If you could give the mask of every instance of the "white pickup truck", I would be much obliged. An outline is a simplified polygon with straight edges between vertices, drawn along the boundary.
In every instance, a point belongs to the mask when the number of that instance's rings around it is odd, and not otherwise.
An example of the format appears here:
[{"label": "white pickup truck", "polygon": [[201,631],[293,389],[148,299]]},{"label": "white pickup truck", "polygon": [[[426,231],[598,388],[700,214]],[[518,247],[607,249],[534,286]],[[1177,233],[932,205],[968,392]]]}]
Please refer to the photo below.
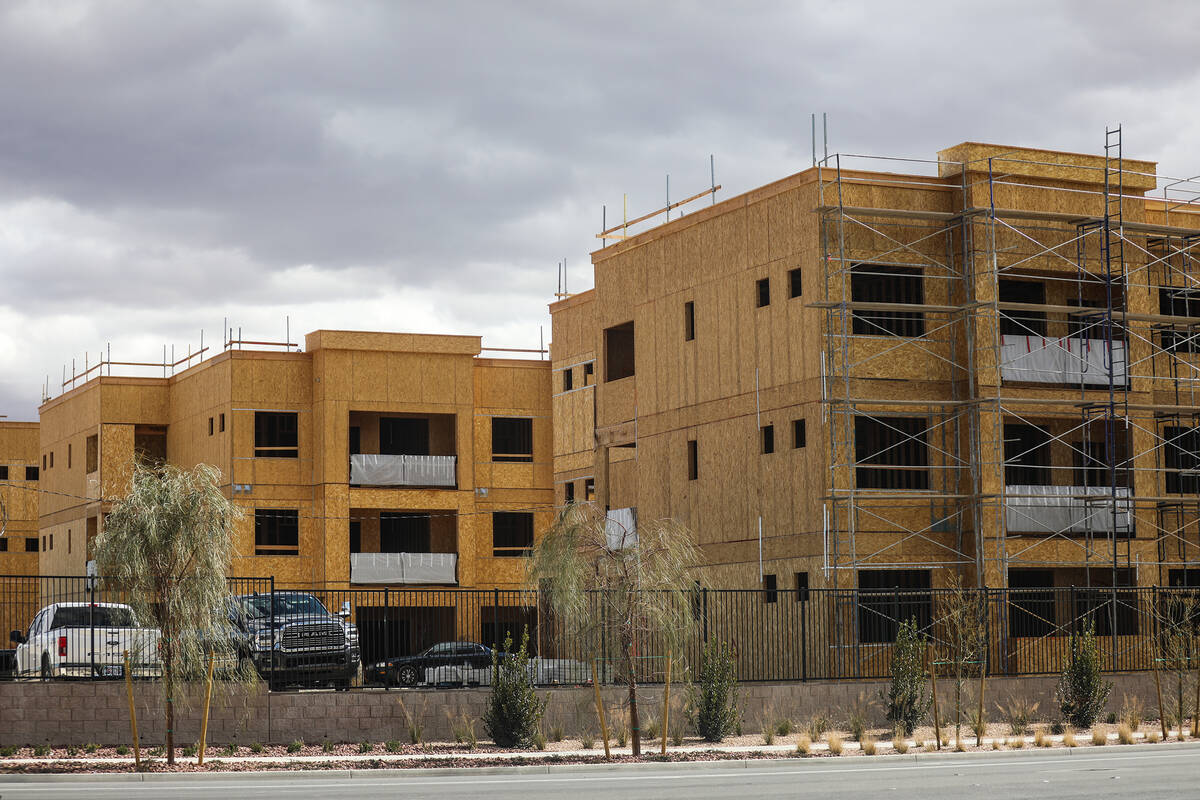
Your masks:
[{"label": "white pickup truck", "polygon": [[140,678],[161,677],[162,669],[158,654],[159,630],[140,627],[131,607],[122,604],[73,602],[50,604],[35,615],[27,634],[12,630],[9,638],[17,645],[15,653],[15,677],[48,680],[59,678],[124,678],[124,652],[129,651],[131,676]]}]

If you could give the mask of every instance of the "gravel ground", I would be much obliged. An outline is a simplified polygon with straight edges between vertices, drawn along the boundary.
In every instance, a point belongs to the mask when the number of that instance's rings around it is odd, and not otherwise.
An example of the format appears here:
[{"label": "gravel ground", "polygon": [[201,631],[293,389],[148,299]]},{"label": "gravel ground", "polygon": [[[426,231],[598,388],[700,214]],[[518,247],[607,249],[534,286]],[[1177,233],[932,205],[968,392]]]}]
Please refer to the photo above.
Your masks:
[{"label": "gravel ground", "polygon": [[[177,753],[177,765],[168,766],[159,749],[143,750],[144,771],[177,772],[360,769],[442,767],[470,767],[554,763],[604,763],[602,744],[586,751],[577,738],[548,743],[545,751],[513,752],[482,743],[474,747],[451,743],[403,744],[396,743],[340,744],[306,744],[290,753],[287,746],[210,746],[204,767],[196,765],[195,758]],[[796,744],[803,732],[772,736],[772,744],[767,746],[761,733],[733,736],[716,746],[694,739],[686,739],[682,748],[669,744],[667,756],[659,755],[659,742],[643,742],[643,757],[638,760],[614,745],[611,762],[654,761],[689,761],[758,758],[797,758]],[[133,769],[131,754],[118,754],[115,747],[42,749],[26,747],[0,753],[0,773],[58,773],[127,772]],[[1015,739],[1006,723],[989,725],[982,748],[976,745],[973,733],[963,729],[963,751],[1014,749]],[[845,742],[842,757],[868,758],[846,732],[834,730],[814,742],[807,757],[833,757],[827,749],[831,735],[838,735]],[[1049,736],[1049,725],[1035,725],[1021,741],[1024,748],[1036,747],[1034,734],[1040,730],[1051,747],[1065,747],[1061,736]],[[910,738],[910,752],[933,749],[934,736],[932,727],[922,727]],[[879,728],[868,733],[879,738],[877,756],[896,755],[886,731]],[[1143,724],[1136,735],[1141,741],[1160,734],[1158,726]],[[1093,747],[1091,730],[1075,733],[1076,746]],[[1108,744],[1116,744],[1116,725],[1098,725],[1095,729],[1106,734]],[[942,728],[950,749],[955,749],[952,729]]]}]

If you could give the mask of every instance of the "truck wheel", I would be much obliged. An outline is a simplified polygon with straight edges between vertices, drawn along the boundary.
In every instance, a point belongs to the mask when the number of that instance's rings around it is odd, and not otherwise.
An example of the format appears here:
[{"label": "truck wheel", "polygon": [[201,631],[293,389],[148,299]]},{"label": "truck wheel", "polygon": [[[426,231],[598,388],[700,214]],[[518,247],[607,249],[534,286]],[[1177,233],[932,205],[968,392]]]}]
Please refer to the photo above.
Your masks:
[{"label": "truck wheel", "polygon": [[417,680],[417,670],[412,666],[407,665],[399,668],[396,674],[398,684],[402,686],[412,686],[416,684]]},{"label": "truck wheel", "polygon": [[48,654],[44,652],[41,662],[41,670],[40,674],[43,681],[52,681],[53,675]]}]

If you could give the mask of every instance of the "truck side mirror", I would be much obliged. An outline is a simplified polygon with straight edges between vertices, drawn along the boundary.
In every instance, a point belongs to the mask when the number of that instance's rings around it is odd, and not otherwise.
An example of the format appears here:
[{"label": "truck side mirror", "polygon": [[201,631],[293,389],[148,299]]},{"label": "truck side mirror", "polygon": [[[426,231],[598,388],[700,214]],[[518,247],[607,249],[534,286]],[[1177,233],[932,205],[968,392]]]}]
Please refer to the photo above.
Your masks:
[{"label": "truck side mirror", "polygon": [[343,601],[338,616],[344,618],[348,618],[350,615],[350,601]]},{"label": "truck side mirror", "polygon": [[12,630],[10,633],[9,638],[13,643],[20,644],[26,643],[27,639],[19,630]]}]

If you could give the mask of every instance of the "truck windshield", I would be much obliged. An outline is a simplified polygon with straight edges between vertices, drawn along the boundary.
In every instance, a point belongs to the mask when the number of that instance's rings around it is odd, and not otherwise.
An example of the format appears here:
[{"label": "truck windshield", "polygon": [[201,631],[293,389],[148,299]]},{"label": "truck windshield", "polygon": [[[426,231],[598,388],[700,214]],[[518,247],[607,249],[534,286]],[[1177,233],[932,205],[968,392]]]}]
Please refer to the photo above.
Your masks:
[{"label": "truck windshield", "polygon": [[85,606],[75,606],[71,607],[61,607],[56,610],[50,629],[98,627],[137,628],[131,609],[125,607],[114,607],[98,606],[90,608]]},{"label": "truck windshield", "polygon": [[[282,594],[277,593],[274,597],[274,615],[279,616],[294,616],[298,615],[321,616],[328,616],[328,612],[320,602],[314,596],[306,594]],[[269,595],[245,597],[241,602],[248,618],[262,618],[271,616],[271,599]]]}]

